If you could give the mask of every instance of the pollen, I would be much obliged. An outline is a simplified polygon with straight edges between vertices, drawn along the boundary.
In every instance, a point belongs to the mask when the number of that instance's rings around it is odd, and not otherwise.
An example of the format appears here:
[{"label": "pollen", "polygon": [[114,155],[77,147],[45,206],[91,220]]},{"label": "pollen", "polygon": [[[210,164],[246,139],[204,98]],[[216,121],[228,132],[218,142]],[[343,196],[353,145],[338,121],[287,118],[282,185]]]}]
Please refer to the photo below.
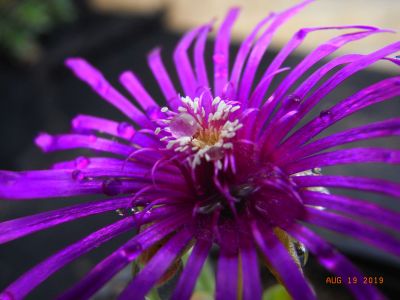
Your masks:
[{"label": "pollen", "polygon": [[231,151],[233,147],[233,141],[237,132],[242,126],[240,122],[240,107],[236,102],[228,100],[224,100],[219,97],[208,100],[201,99],[197,97],[192,100],[190,97],[181,97],[181,105],[177,109],[177,113],[168,109],[161,109],[166,117],[160,121],[155,133],[161,137],[160,140],[166,143],[166,148],[178,152],[182,152],[188,154],[188,158],[193,168],[205,161],[211,161],[215,163],[218,168],[222,168],[222,160],[227,152]]}]

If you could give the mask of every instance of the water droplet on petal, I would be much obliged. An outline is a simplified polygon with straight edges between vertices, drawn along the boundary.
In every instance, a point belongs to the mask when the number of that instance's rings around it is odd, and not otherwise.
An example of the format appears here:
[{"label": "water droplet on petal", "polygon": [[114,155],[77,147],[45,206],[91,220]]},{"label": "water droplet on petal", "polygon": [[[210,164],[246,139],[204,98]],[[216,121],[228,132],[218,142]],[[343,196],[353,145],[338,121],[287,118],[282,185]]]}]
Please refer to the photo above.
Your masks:
[{"label": "water droplet on petal", "polygon": [[302,101],[302,100],[299,96],[292,94],[288,96],[288,100],[289,100],[294,103],[301,103]]},{"label": "water droplet on petal", "polygon": [[298,257],[301,267],[304,267],[306,264],[308,260],[308,251],[306,247],[302,243],[298,241],[295,241],[293,242],[297,257]]},{"label": "water droplet on petal", "polygon": [[324,110],[320,112],[319,116],[321,120],[325,122],[329,122],[331,120],[332,116],[332,112],[329,110]]},{"label": "water droplet on petal", "polygon": [[74,170],[73,172],[72,170],[71,176],[73,180],[82,181],[84,178],[85,177],[83,173],[79,170]]},{"label": "water droplet on petal", "polygon": [[170,123],[169,125],[171,132],[175,137],[192,136],[197,132],[200,127],[195,118],[191,115],[187,113],[181,113],[173,118]]},{"label": "water droplet on petal", "polygon": [[75,165],[77,169],[83,169],[87,167],[90,163],[90,162],[89,158],[82,156],[80,156],[75,159]]},{"label": "water droplet on petal", "polygon": [[114,211],[119,215],[119,216],[124,217],[132,216],[133,215],[137,212],[138,212],[137,208],[120,208]]},{"label": "water droplet on petal", "polygon": [[120,136],[127,139],[131,139],[133,136],[135,132],[133,126],[126,122],[121,122],[118,126],[117,131]]},{"label": "water droplet on petal", "polygon": [[97,136],[92,134],[93,135],[90,135],[88,139],[89,139],[89,142],[94,143],[97,141]]},{"label": "water droplet on petal", "polygon": [[220,64],[218,63],[223,63],[225,60],[225,55],[220,53],[217,53],[213,55],[213,60],[214,62]]},{"label": "water droplet on petal", "polygon": [[123,248],[122,252],[122,256],[123,255],[129,259],[129,258],[133,258],[139,254],[143,249],[143,248],[141,244],[137,242],[132,242],[134,243],[129,244]]},{"label": "water droplet on petal", "polygon": [[117,195],[121,193],[122,182],[118,179],[114,178],[110,178],[102,182],[102,190],[105,195],[109,196],[113,196]]}]

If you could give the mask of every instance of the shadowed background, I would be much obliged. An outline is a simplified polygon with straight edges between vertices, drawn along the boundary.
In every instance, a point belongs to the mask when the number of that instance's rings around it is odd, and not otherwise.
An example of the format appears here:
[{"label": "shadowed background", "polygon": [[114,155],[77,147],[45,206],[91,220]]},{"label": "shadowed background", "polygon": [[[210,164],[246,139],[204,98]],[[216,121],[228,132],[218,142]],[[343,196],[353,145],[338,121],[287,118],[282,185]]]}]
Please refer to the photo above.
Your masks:
[{"label": "shadowed background", "polygon": [[[67,56],[83,56],[99,68],[112,83],[122,91],[118,81],[119,73],[132,68],[155,98],[162,100],[162,96],[146,64],[145,56],[153,47],[162,46],[164,60],[169,70],[173,69],[171,54],[181,32],[216,17],[221,20],[229,6],[240,4],[243,9],[233,33],[232,58],[237,50],[239,42],[252,27],[272,10],[278,11],[298,1],[239,1],[135,0],[52,1],[58,6],[51,10],[38,7],[51,1],[21,1],[1,0],[0,5],[0,90],[1,94],[0,127],[1,146],[0,153],[0,169],[16,170],[31,169],[45,169],[55,161],[68,159],[78,155],[91,155],[90,151],[74,151],[44,155],[33,144],[34,137],[42,130],[53,134],[70,131],[70,119],[79,113],[96,115],[122,121],[123,116],[72,75],[62,64]],[[280,29],[259,70],[263,71],[279,49],[299,27],[353,24],[365,24],[400,30],[400,20],[396,15],[400,10],[400,3],[396,1],[342,1],[326,0],[314,3]],[[25,271],[53,253],[85,236],[91,232],[119,218],[116,213],[108,213],[61,225],[0,246],[0,290],[5,287]],[[381,289],[393,300],[400,292],[398,285],[400,270],[399,260],[350,239],[323,232],[327,238],[333,242],[370,276],[384,276],[385,282]],[[51,299],[80,278],[99,260],[110,253],[133,234],[128,233],[111,241],[63,269],[33,292],[27,299]],[[318,113],[363,87],[399,72],[390,62],[381,62],[348,80],[336,91],[327,97],[313,112]],[[0,221],[53,209],[89,199],[76,197],[67,199],[36,200],[20,202],[0,201]],[[366,109],[343,121],[323,134],[392,117],[399,117],[400,105],[398,98]],[[325,285],[327,273],[311,258],[305,269],[306,276],[310,277],[320,299],[351,299],[343,287]],[[378,177],[399,181],[399,168],[376,165],[327,168],[325,173]],[[367,53],[399,39],[399,34],[382,34],[347,46],[339,53],[348,52]],[[299,50],[286,61],[285,66],[294,66],[308,51],[339,32],[311,33]],[[97,299],[112,299],[115,291],[123,286],[130,277],[130,270],[126,270],[113,285],[106,288],[98,295]],[[396,210],[400,210],[394,199],[353,192],[348,195],[362,196]],[[386,138],[357,144],[400,148],[399,139]],[[213,44],[210,38],[207,48],[207,56],[211,62]],[[264,274],[266,285],[273,282],[270,276]],[[29,7],[16,14],[21,4]]]}]

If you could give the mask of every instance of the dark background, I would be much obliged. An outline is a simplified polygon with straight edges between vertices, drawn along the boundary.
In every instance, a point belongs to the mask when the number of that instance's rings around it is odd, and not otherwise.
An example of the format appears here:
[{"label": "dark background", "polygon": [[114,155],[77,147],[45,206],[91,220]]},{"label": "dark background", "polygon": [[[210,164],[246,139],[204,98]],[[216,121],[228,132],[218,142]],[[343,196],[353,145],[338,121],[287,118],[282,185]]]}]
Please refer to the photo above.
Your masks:
[{"label": "dark background", "polygon": [[[119,73],[128,69],[135,70],[155,99],[162,99],[161,94],[146,64],[145,56],[154,47],[162,45],[164,61],[169,71],[173,68],[171,54],[180,34],[166,31],[163,25],[163,15],[161,11],[147,16],[134,15],[128,16],[105,15],[92,12],[82,4],[77,6],[78,14],[74,22],[57,26],[39,37],[43,52],[38,60],[29,64],[12,59],[3,52],[0,57],[0,137],[1,141],[0,156],[0,170],[46,169],[55,161],[67,159],[86,151],[79,151],[44,155],[33,145],[33,140],[39,132],[44,131],[54,134],[70,131],[70,119],[81,112],[123,121],[123,116],[115,109],[103,101],[84,84],[79,81],[63,65],[64,58],[72,56],[83,56],[103,72],[107,78],[121,90],[118,80]],[[50,255],[118,218],[117,213],[109,213],[64,224],[0,246],[0,289],[4,288],[24,272]],[[380,288],[392,300],[399,296],[400,261],[392,257],[348,239],[324,232],[328,239],[332,241],[360,267],[369,276],[384,276],[385,282]],[[103,257],[110,253],[133,233],[128,233],[111,241],[61,270],[32,292],[28,299],[51,299],[75,282]],[[76,198],[23,201],[0,201],[0,221],[61,207],[89,199]],[[364,110],[333,128],[328,132],[400,115],[399,98]],[[311,258],[305,269],[305,273],[311,280],[320,299],[352,299],[343,287],[325,285],[325,279],[329,274]],[[370,71],[366,71],[349,80],[336,92],[328,97],[317,111],[330,106],[335,102],[365,86],[391,75]],[[371,176],[399,180],[399,167],[375,166],[331,167],[326,172],[356,175],[365,175],[368,171]],[[398,201],[368,194],[369,200],[379,202],[394,209],[399,209]],[[399,140],[386,138],[363,144],[399,147]],[[115,287],[103,290],[98,299],[111,299]],[[116,286],[120,287],[130,277],[128,269],[120,276]],[[284,65],[293,65],[302,58],[293,56]],[[272,50],[263,62],[262,71],[274,55]],[[207,46],[207,57],[212,55],[212,39]],[[269,283],[272,279],[265,274],[265,282]],[[232,54],[237,50],[237,45],[232,45]]]}]

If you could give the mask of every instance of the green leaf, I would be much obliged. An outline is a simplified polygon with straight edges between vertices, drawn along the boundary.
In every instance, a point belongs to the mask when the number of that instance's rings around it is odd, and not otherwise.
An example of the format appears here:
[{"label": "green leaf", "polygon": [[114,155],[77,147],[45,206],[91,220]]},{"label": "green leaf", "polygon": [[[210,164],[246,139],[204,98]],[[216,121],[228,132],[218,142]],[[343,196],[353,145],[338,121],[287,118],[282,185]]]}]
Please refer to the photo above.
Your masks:
[{"label": "green leaf", "polygon": [[291,297],[286,290],[285,287],[279,284],[277,284],[271,287],[266,290],[265,291],[263,295],[263,300],[289,300],[293,299]]}]

